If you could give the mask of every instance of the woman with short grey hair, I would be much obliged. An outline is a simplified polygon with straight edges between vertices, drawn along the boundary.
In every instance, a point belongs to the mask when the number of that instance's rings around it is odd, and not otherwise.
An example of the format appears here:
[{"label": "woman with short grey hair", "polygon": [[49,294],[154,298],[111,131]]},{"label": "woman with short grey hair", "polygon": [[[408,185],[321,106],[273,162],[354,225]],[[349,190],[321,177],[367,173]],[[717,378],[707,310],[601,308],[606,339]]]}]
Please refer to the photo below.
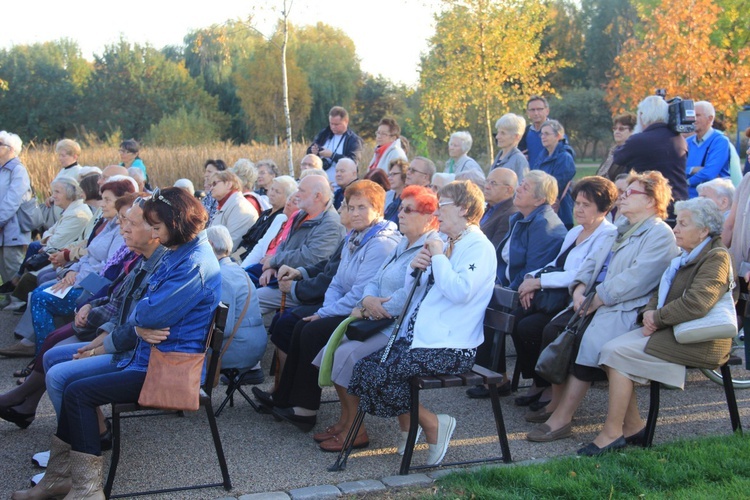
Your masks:
[{"label": "woman with short grey hair", "polygon": [[[206,237],[219,261],[222,281],[221,292],[221,301],[229,306],[226,324],[221,365],[222,370],[233,368],[243,372],[252,368],[259,362],[265,351],[268,336],[263,325],[256,289],[243,269],[229,258],[233,244],[231,235],[225,226],[217,225],[206,228]],[[239,325],[233,338],[231,337],[239,321]]]},{"label": "woman with short grey hair", "polygon": [[270,207],[267,197],[262,196],[254,192],[254,187],[258,177],[258,171],[254,163],[250,159],[242,158],[235,162],[235,164],[229,170],[235,174],[239,178],[242,185],[241,191],[246,200],[251,203],[259,214]]},{"label": "woman with short grey hair", "polygon": [[491,169],[502,167],[510,169],[514,171],[518,178],[519,185],[529,170],[529,163],[525,156],[517,147],[521,140],[526,128],[526,122],[524,118],[518,115],[511,113],[507,113],[497,120],[495,125],[497,132],[495,137],[499,150]]},{"label": "woman with short grey hair", "polygon": [[454,174],[459,174],[471,170],[475,170],[483,179],[485,175],[480,165],[472,158],[467,155],[470,149],[473,141],[470,133],[466,131],[459,131],[453,133],[450,137],[448,148],[450,159],[446,162],[445,173]]}]

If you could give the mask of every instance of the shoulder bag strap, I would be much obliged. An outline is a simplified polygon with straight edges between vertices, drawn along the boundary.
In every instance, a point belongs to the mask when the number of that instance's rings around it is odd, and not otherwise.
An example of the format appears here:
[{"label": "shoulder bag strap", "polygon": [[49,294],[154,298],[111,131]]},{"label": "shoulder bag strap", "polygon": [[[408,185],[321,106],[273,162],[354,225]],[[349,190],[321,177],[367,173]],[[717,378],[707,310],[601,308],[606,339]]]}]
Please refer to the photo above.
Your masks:
[{"label": "shoulder bag strap", "polygon": [[248,293],[244,307],[237,320],[235,323],[233,330],[231,334],[223,348],[221,354],[222,358],[232,342],[247,311],[251,298],[251,290],[252,292],[251,282],[248,276],[246,274],[246,278],[248,283]]}]

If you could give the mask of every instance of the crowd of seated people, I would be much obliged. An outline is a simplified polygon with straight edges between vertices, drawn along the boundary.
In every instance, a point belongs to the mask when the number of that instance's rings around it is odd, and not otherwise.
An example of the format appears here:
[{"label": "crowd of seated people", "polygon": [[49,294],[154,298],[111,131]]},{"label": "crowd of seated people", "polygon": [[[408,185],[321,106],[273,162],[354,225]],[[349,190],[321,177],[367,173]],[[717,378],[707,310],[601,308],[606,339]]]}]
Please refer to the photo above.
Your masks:
[{"label": "crowd of seated people", "polygon": [[[17,372],[20,386],[0,396],[0,418],[25,429],[33,423],[41,397],[48,392],[58,419],[46,476],[31,491],[19,492],[13,498],[63,495],[71,491],[100,491],[101,451],[112,445],[107,422],[98,407],[109,402],[135,401],[143,383],[151,345],[194,353],[204,344],[211,313],[221,299],[230,307],[226,331],[237,331],[223,357],[223,368],[259,369],[270,334],[280,378],[270,390],[253,389],[261,409],[308,432],[316,427],[322,386],[334,386],[341,404],[339,417],[312,435],[323,451],[340,451],[358,409],[383,418],[398,418],[397,451],[403,453],[409,421],[409,380],[412,376],[464,373],[477,363],[504,374],[500,395],[511,394],[504,357],[491,361],[493,336],[482,325],[494,285],[513,289],[520,296],[513,337],[522,377],[533,382],[514,404],[530,407],[524,420],[539,425],[528,432],[527,440],[544,443],[571,436],[573,418],[593,380],[610,380],[610,404],[603,431],[578,453],[595,455],[641,441],[643,427],[632,386],[651,379],[682,388],[685,365],[714,368],[727,360],[729,343],[721,340],[692,349],[675,343],[672,326],[706,314],[727,288],[730,275],[750,280],[746,215],[750,175],[736,186],[728,178],[723,150],[704,152],[714,144],[724,146],[725,136],[712,129],[713,108],[703,103],[699,137],[686,141],[668,129],[664,105],[648,97],[634,114],[614,118],[615,143],[596,176],[575,179],[575,156],[560,122],[550,119],[546,100],[534,95],[526,105],[530,123],[509,112],[496,121],[498,154],[487,170],[468,155],[472,141],[469,132],[453,132],[448,142],[449,159],[442,173],[427,156],[411,157],[397,121],[387,117],[378,122],[374,155],[368,164],[360,163],[362,141],[348,126],[348,113],[336,106],[300,163],[300,179],[281,174],[274,161],[240,159],[230,168],[222,158],[204,161],[204,197],[199,201],[190,179],[181,179],[172,187],[152,190],[136,140],[120,144],[121,163],[101,169],[77,165],[82,148],[69,138],[55,145],[59,169],[43,205],[39,241],[19,224],[18,209],[32,194],[19,136],[0,131],[0,249],[3,304],[24,314],[15,330],[23,340],[0,351],[0,356],[34,358]],[[562,384],[552,384],[534,370],[540,354],[576,315],[586,317],[567,378]],[[435,466],[443,460],[456,425],[455,417],[419,408],[419,426],[430,448],[424,463]],[[367,447],[371,439],[362,426],[353,446]],[[488,397],[487,387],[469,388],[469,397]],[[666,137],[672,149],[664,153],[652,145]],[[385,360],[380,360],[391,334],[395,339]],[[411,287],[417,290],[410,304],[405,301]]]}]

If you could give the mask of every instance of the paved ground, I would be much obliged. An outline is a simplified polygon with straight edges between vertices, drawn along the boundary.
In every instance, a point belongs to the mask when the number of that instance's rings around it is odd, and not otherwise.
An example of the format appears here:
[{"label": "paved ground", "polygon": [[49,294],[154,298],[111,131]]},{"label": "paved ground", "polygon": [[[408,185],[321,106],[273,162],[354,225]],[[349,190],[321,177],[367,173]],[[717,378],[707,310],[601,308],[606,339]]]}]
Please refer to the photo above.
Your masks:
[{"label": "paved ground", "polygon": [[[245,494],[289,490],[314,485],[338,484],[347,481],[378,479],[397,474],[400,458],[395,452],[397,429],[396,422],[367,416],[366,422],[371,444],[369,448],[353,453],[346,471],[332,474],[326,470],[336,456],[320,451],[309,434],[305,434],[288,424],[275,422],[270,416],[258,414],[240,397],[234,408],[227,408],[218,420],[234,488],[228,493],[218,488],[174,495],[163,495],[159,498],[203,498],[238,497]],[[130,420],[123,423],[123,452],[114,491],[122,492],[179,485],[193,480],[210,482],[221,480],[203,413],[195,413],[182,418],[171,416]],[[696,371],[691,371],[686,391],[663,391],[661,413],[655,439],[656,444],[682,437],[729,434],[730,426],[723,390]],[[502,403],[513,460],[524,461],[571,454],[596,435],[606,412],[607,385],[598,384],[589,393],[574,422],[574,437],[553,443],[539,444],[527,442],[523,436],[533,427],[521,419],[525,410],[514,406],[511,398],[503,398]],[[466,399],[461,388],[425,392],[423,400],[427,407],[456,416],[458,424],[446,461],[469,459],[499,453],[489,402]],[[54,432],[55,420],[51,405],[45,395],[36,420],[27,430],[21,430],[12,424],[0,420],[0,497],[8,498],[11,492],[28,484],[28,478],[39,471],[30,462],[31,453],[48,448],[49,436]],[[0,358],[0,392],[15,386],[11,373],[22,366],[25,360]],[[0,310],[0,347],[13,343],[12,330],[19,317]],[[323,404],[316,431],[335,421],[339,405]],[[750,391],[737,392],[743,424],[750,427]],[[643,387],[638,390],[643,415],[649,389]],[[420,463],[426,455],[426,445],[415,450],[414,463]],[[333,390],[326,390],[323,399],[334,399]],[[219,390],[214,395],[218,406],[222,394]],[[262,386],[266,390],[271,384],[270,380]]]}]

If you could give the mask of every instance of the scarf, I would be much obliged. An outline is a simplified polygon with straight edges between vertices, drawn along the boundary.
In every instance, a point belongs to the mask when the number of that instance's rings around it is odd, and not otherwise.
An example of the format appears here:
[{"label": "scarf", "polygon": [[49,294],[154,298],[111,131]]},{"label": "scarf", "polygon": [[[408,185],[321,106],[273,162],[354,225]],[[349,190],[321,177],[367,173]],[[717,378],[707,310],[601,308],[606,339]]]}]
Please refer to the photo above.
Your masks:
[{"label": "scarf", "polygon": [[369,171],[372,171],[376,169],[379,163],[385,152],[391,145],[395,141],[391,141],[390,143],[385,144],[375,147],[375,154],[368,168]]},{"label": "scarf", "polygon": [[708,236],[689,253],[683,250],[682,254],[672,259],[668,267],[662,275],[658,290],[658,301],[657,308],[663,307],[675,276],[680,268],[695,260],[702,250],[711,242],[712,238]]}]

